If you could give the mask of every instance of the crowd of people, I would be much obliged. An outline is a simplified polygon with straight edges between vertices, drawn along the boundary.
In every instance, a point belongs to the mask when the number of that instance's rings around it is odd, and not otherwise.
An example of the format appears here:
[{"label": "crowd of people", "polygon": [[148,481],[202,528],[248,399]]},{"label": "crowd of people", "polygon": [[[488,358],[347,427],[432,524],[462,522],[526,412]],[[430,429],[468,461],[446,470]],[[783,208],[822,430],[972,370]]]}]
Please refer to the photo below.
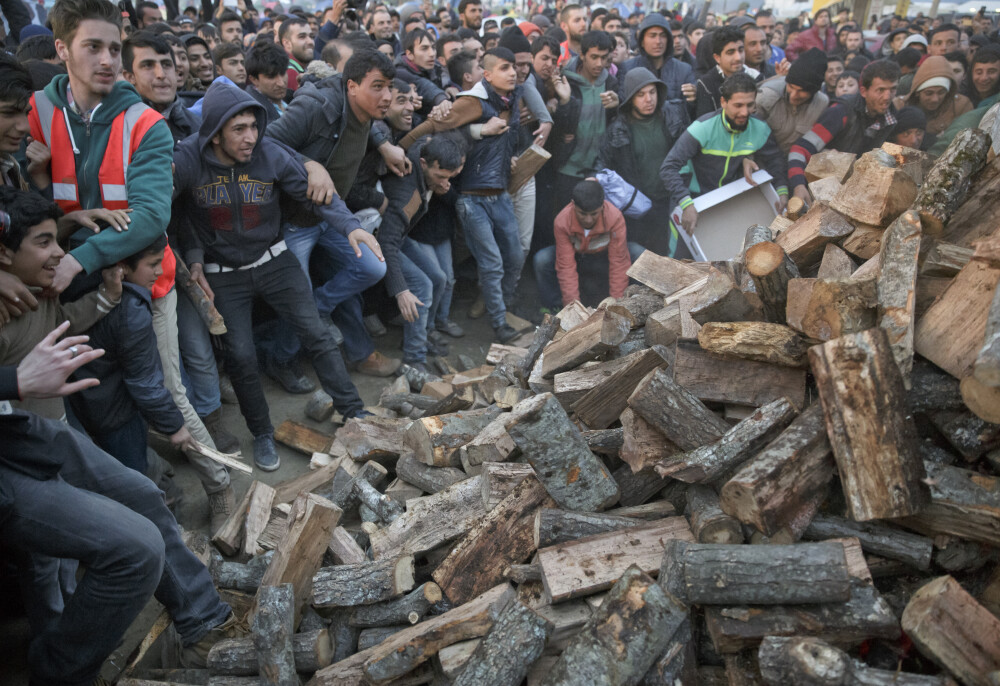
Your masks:
[{"label": "crowd of people", "polygon": [[[201,7],[147,1],[57,0],[52,7],[10,0],[2,4],[7,47],[0,60],[0,548],[18,569],[33,634],[28,658],[34,684],[87,684],[152,593],[169,609],[184,644],[184,664],[202,666],[210,645],[237,630],[206,569],[184,546],[169,506],[171,486],[162,461],[148,446],[151,429],[188,457],[206,493],[214,532],[235,509],[228,471],[199,448],[237,451],[241,441],[222,426],[222,399],[238,402],[261,471],[280,467],[262,373],[293,394],[317,390],[299,364],[307,360],[343,419],[369,416],[349,372],[389,377],[406,368],[427,373],[428,356],[442,356],[465,331],[451,317],[456,277],[479,284],[469,317],[486,316],[500,344],[517,337],[507,312],[534,318],[572,302],[623,296],[631,263],[645,250],[690,259],[687,237],[698,233],[696,196],[763,170],[770,175],[780,214],[791,195],[812,202],[804,171],[811,157],[826,148],[861,154],[888,141],[937,153],[1000,100],[1000,39],[988,14],[945,20],[894,16],[862,25],[842,9],[785,19],[743,3],[734,14],[593,8],[565,2],[520,4],[521,13],[471,0],[453,6],[411,2],[399,6],[338,0],[313,12],[297,6],[260,10],[247,0],[233,8],[203,0]],[[403,328],[402,357],[376,349],[388,323]],[[214,306],[227,332],[213,337],[204,316]],[[526,267],[538,291],[518,289]]]}]

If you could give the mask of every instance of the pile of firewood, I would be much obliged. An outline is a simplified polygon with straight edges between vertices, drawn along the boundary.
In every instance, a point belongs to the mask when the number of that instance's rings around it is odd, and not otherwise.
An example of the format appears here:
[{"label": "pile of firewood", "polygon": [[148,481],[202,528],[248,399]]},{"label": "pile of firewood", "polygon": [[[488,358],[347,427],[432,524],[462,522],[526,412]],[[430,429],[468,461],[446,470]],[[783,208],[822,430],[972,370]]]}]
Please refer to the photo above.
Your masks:
[{"label": "pile of firewood", "polygon": [[[859,159],[833,152],[816,155],[807,169],[817,203],[800,217],[749,228],[740,255],[724,263],[687,263],[645,252],[632,266],[627,296],[590,309],[574,302],[514,346],[492,346],[485,365],[426,381],[403,376],[382,394],[380,417],[349,421],[332,437],[286,422],[278,438],[313,455],[313,471],[274,487],[255,481],[227,525],[216,535],[211,568],[218,586],[246,618],[251,637],[224,641],[210,652],[208,671],[155,674],[185,683],[286,685],[312,673],[310,684],[613,685],[623,684],[842,685],[878,684],[995,686],[1000,683],[1000,236],[1000,160],[988,161],[989,136],[967,130],[933,166],[915,151],[888,145]],[[314,405],[309,414],[328,417],[331,409]]]}]

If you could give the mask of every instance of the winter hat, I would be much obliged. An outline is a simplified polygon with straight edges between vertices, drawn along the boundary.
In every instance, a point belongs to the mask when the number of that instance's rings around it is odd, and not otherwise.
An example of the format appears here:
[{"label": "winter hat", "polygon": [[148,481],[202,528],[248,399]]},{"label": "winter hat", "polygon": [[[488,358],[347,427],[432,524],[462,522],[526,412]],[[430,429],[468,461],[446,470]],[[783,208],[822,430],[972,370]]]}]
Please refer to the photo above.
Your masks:
[{"label": "winter hat", "polygon": [[916,90],[918,92],[931,87],[941,87],[949,91],[953,85],[952,79],[944,76],[937,76],[928,79],[921,84]]},{"label": "winter hat", "polygon": [[626,107],[637,93],[646,86],[652,83],[657,85],[658,97],[658,102],[662,105],[666,96],[666,84],[659,79],[649,70],[643,67],[637,67],[629,70],[626,74],[624,80],[623,101],[620,107]]},{"label": "winter hat", "polygon": [[518,24],[518,26],[524,35],[528,36],[532,33],[536,32],[541,34],[543,32],[541,28],[533,23],[525,21]]},{"label": "winter hat", "polygon": [[526,53],[531,52],[531,48],[530,43],[518,26],[509,26],[502,31],[498,46],[509,49],[512,53]]},{"label": "winter hat", "polygon": [[895,132],[902,132],[916,128],[926,130],[927,124],[927,119],[925,114],[920,108],[913,106],[908,106],[899,110],[896,114],[896,119]]},{"label": "winter hat", "polygon": [[906,38],[902,45],[902,49],[916,43],[922,44],[926,49],[928,45],[926,38],[922,35],[918,34],[914,34]]},{"label": "winter hat", "polygon": [[799,87],[811,93],[817,93],[823,85],[827,64],[827,56],[823,51],[817,48],[811,48],[798,57],[792,64],[786,77],[786,82]]},{"label": "winter hat", "polygon": [[753,18],[743,15],[745,16],[735,16],[730,19],[727,23],[728,25],[733,26],[737,28],[741,28],[746,25],[755,24],[755,20]]},{"label": "winter hat", "polygon": [[53,32],[44,26],[33,24],[28,24],[21,29],[19,36],[19,41],[22,42],[33,36],[40,35],[53,36]]}]

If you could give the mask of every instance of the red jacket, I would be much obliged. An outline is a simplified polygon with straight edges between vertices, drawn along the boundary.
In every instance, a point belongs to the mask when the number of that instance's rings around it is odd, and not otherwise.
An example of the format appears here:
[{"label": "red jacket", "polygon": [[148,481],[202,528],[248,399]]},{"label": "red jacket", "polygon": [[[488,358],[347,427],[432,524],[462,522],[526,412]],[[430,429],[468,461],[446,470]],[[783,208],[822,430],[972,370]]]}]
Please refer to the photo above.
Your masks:
[{"label": "red jacket", "polygon": [[609,294],[616,298],[623,297],[628,283],[627,271],[632,264],[627,244],[625,219],[620,210],[606,199],[601,216],[586,236],[576,217],[573,204],[567,205],[554,219],[554,232],[556,252],[556,271],[564,306],[579,298],[579,278],[576,262],[576,253],[591,254],[607,251],[609,262]]},{"label": "red jacket", "polygon": [[832,27],[828,26],[825,33],[825,39],[820,36],[818,28],[813,26],[798,35],[793,43],[785,48],[786,56],[789,61],[793,61],[801,54],[812,48],[817,48],[827,53],[834,51],[838,46],[836,34]]}]

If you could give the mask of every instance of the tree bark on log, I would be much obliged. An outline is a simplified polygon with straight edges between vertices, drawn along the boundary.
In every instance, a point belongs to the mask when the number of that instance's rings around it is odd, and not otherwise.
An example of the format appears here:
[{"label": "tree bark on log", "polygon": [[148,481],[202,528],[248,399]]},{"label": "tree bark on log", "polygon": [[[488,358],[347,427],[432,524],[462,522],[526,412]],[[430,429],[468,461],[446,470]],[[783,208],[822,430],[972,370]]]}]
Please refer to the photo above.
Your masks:
[{"label": "tree bark on log", "polygon": [[641,525],[643,521],[604,513],[586,513],[547,508],[542,508],[535,513],[533,525],[533,535],[535,548],[543,548],[586,537],[610,532]]},{"label": "tree bark on log", "polygon": [[403,514],[404,508],[384,494],[380,492],[368,483],[364,481],[357,481],[353,483],[354,495],[362,505],[369,508],[375,515],[378,521],[388,525]]},{"label": "tree bark on log", "polygon": [[286,583],[277,586],[265,586],[258,591],[257,608],[252,625],[253,639],[261,684],[268,686],[298,686],[299,682],[296,670],[292,643],[295,600],[292,584]]},{"label": "tree bark on log", "polygon": [[629,322],[619,315],[602,310],[599,310],[577,327],[566,333],[563,337],[547,346],[543,360],[542,373],[544,378],[550,379],[557,373],[575,368],[584,362],[594,359],[625,340],[630,330]]},{"label": "tree bark on log", "polygon": [[654,370],[643,379],[629,398],[628,405],[681,450],[691,450],[719,439],[728,429],[726,422],[713,413],[694,395],[673,381],[669,373],[663,370]]},{"label": "tree bark on log", "polygon": [[355,607],[351,613],[349,622],[353,626],[366,628],[408,624],[416,624],[429,612],[432,606],[440,601],[443,596],[440,588],[435,582],[428,582],[421,585],[406,595],[393,600],[389,600],[379,603]]},{"label": "tree bark on log", "polygon": [[224,554],[228,556],[235,556],[240,549],[243,539],[245,517],[248,510],[253,493],[260,481],[253,481],[236,507],[212,538],[212,542]]},{"label": "tree bark on log", "polygon": [[486,635],[478,644],[459,675],[453,682],[454,686],[478,686],[489,683],[493,686],[520,686],[530,667],[541,655],[554,626],[520,602],[514,601],[502,612]]},{"label": "tree bark on log", "polygon": [[921,262],[919,273],[921,277],[936,277],[953,278],[970,260],[975,252],[972,248],[960,246],[940,240],[931,240],[927,246],[921,245]]},{"label": "tree bark on log", "polygon": [[332,502],[344,512],[352,512],[361,504],[355,487],[355,483],[364,482],[378,488],[387,481],[388,470],[380,464],[374,461],[369,461],[362,465],[357,474],[341,486],[335,489],[332,495]]},{"label": "tree bark on log", "polygon": [[963,202],[971,184],[973,175],[985,164],[990,146],[990,136],[984,132],[972,127],[958,133],[927,175],[913,205],[919,214],[924,232],[930,235],[940,235],[957,209]]},{"label": "tree bark on log", "polygon": [[[208,670],[214,675],[250,676],[259,674],[260,670],[253,638],[243,638],[225,639],[215,644],[209,652],[207,659]],[[333,648],[328,630],[321,629],[292,635],[292,649],[296,672],[311,673],[331,664],[333,657]]]},{"label": "tree bark on log", "polygon": [[550,314],[546,314],[534,334],[526,355],[520,362],[515,372],[517,378],[522,388],[528,389],[528,379],[534,366],[542,352],[552,339],[556,332],[560,330],[560,322],[559,317],[554,317]]},{"label": "tree bark on log", "polygon": [[916,569],[927,570],[930,566],[933,543],[930,538],[913,534],[879,522],[855,522],[845,518],[821,514],[817,514],[803,533],[803,540],[818,541],[834,538],[853,537],[859,539],[862,548],[867,552],[881,557],[904,562]]},{"label": "tree bark on log", "polygon": [[628,362],[614,373],[604,382],[592,389],[572,405],[571,409],[582,422],[592,429],[605,429],[617,420],[619,416],[627,406],[628,398],[642,379],[654,369],[663,368],[673,361],[673,353],[661,346],[655,346],[627,356]]},{"label": "tree bark on log", "polygon": [[553,393],[567,411],[578,401],[595,388],[606,382],[606,380],[626,366],[632,361],[629,357],[625,357],[592,364],[586,364],[578,368],[557,374],[553,379],[554,385]]},{"label": "tree bark on log", "polygon": [[899,524],[928,536],[950,535],[1000,548],[1000,477],[994,477],[955,467],[924,462],[930,488],[930,502],[916,515],[899,520]]},{"label": "tree bark on log", "polygon": [[762,313],[756,303],[749,300],[731,273],[712,266],[708,272],[706,284],[695,293],[695,303],[688,310],[690,317],[700,325],[710,321],[740,321],[762,319]]},{"label": "tree bark on log", "polygon": [[616,302],[608,307],[608,311],[624,317],[629,323],[632,329],[643,327],[649,316],[663,308],[663,296],[652,290],[645,290],[644,292],[636,293],[616,300]]},{"label": "tree bark on log", "polygon": [[1000,285],[999,283],[994,292],[985,323],[983,342],[973,365],[973,374],[979,383],[994,388],[1000,387]]},{"label": "tree bark on log", "polygon": [[194,281],[187,266],[180,256],[175,252],[175,282],[185,293],[195,308],[210,334],[215,335],[223,335],[228,331],[223,318],[198,282]]},{"label": "tree bark on log", "polygon": [[336,434],[337,439],[343,444],[350,458],[356,462],[375,461],[384,465],[390,465],[394,463],[405,448],[401,440],[402,431],[409,422],[405,419],[389,419],[377,417],[369,417],[362,419],[348,419]]},{"label": "tree bark on log", "polygon": [[611,456],[617,456],[622,447],[624,439],[622,428],[616,428],[614,429],[609,429],[586,431],[582,433],[591,451],[599,454]]},{"label": "tree bark on log", "polygon": [[369,605],[394,599],[414,588],[414,561],[411,555],[352,565],[340,565],[321,568],[313,578],[313,588],[312,603],[315,607],[354,607],[360,605]]},{"label": "tree bark on log", "polygon": [[868,329],[876,325],[877,286],[875,279],[793,279],[788,283],[787,325],[811,339],[824,341]]},{"label": "tree bark on log", "polygon": [[483,509],[487,512],[492,510],[512,492],[515,487],[527,478],[534,476],[534,470],[530,465],[519,463],[484,463],[481,478],[481,492]]},{"label": "tree bark on log", "polygon": [[357,650],[362,651],[372,648],[382,643],[389,637],[406,629],[410,625],[404,624],[399,625],[394,625],[361,629],[358,635]]},{"label": "tree bark on log", "polygon": [[925,413],[943,411],[955,411],[965,409],[960,391],[959,380],[935,365],[925,360],[916,359],[910,378],[910,388],[907,393],[906,399],[908,411],[912,413]]},{"label": "tree bark on log", "polygon": [[797,268],[779,244],[769,241],[762,241],[746,251],[746,267],[753,280],[757,294],[761,300],[766,321],[784,325],[786,316],[787,286],[789,280],[800,276]]},{"label": "tree bark on log", "polygon": [[211,567],[213,579],[218,588],[254,593],[260,585],[262,578],[274,554],[272,550],[252,558],[245,564],[234,562],[223,562]]},{"label": "tree bark on log", "polygon": [[799,368],[807,366],[806,352],[808,348],[806,341],[794,330],[784,325],[767,322],[748,321],[750,322],[708,322],[698,331],[698,341],[701,348],[710,353],[733,356],[744,359]]},{"label": "tree bark on log", "polygon": [[521,357],[512,353],[508,353],[498,362],[488,377],[479,384],[480,391],[488,402],[492,402],[495,392],[517,383],[516,371],[521,361]]},{"label": "tree bark on log", "polygon": [[699,684],[697,670],[697,661],[695,651],[695,643],[690,615],[680,624],[671,637],[665,649],[640,681],[641,686],[677,686],[677,684]]},{"label": "tree bark on log", "polygon": [[699,543],[728,544],[742,544],[744,540],[741,524],[734,518],[722,511],[718,495],[711,487],[694,484],[687,489],[687,514],[695,540]]},{"label": "tree bark on log", "polygon": [[635,473],[651,469],[657,462],[678,452],[677,448],[658,431],[631,408],[627,407],[621,412],[620,419],[622,426],[622,446],[617,456]]},{"label": "tree bark on log", "polygon": [[396,464],[396,473],[398,477],[428,493],[435,493],[469,477],[463,470],[447,467],[431,467],[421,462],[411,455],[407,454],[400,457]]},{"label": "tree bark on log", "polygon": [[416,459],[430,466],[441,467],[461,467],[459,448],[474,439],[477,434],[501,413],[500,408],[492,407],[480,410],[474,410],[436,416],[428,416],[413,422],[405,432],[403,441],[414,453]]},{"label": "tree bark on log", "polygon": [[877,282],[878,312],[879,326],[886,332],[893,355],[904,379],[908,379],[913,363],[913,342],[915,319],[916,285],[919,253],[921,241],[921,224],[918,214],[912,211],[906,211],[885,231],[880,252],[880,262],[882,266]]}]

